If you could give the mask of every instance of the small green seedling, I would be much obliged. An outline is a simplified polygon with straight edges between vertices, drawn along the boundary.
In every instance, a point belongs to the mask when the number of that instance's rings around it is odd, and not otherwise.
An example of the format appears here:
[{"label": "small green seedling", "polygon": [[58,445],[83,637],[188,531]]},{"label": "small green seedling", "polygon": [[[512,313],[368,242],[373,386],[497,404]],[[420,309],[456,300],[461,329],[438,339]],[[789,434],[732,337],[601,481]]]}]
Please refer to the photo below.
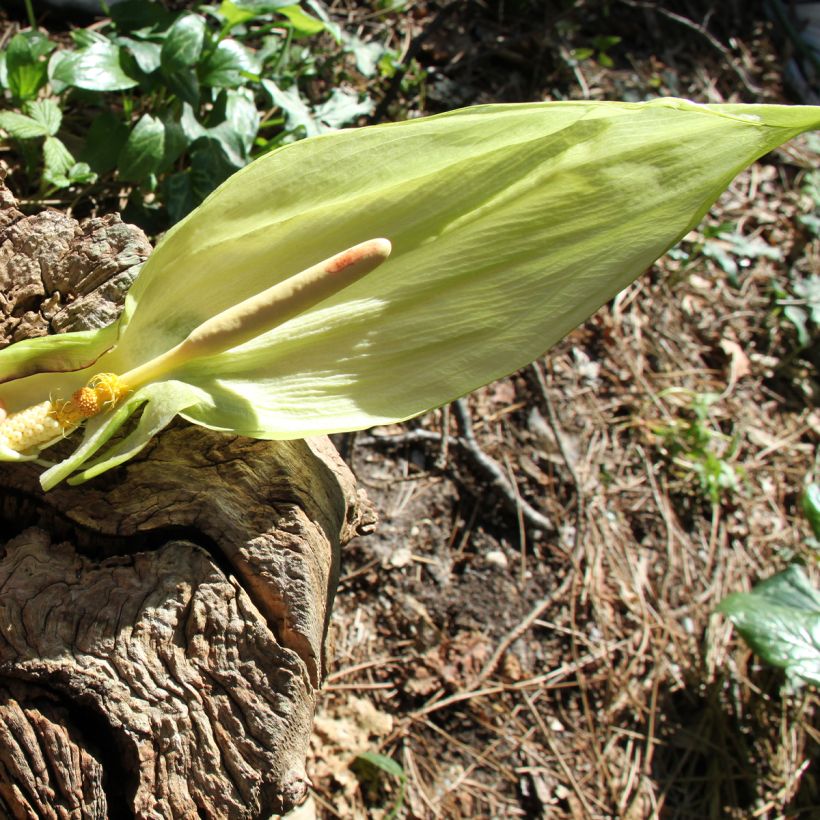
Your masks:
[{"label": "small green seedling", "polygon": [[654,427],[654,432],[661,437],[674,465],[678,468],[696,475],[702,491],[712,504],[719,504],[726,493],[736,491],[743,474],[741,469],[730,462],[738,447],[738,438],[721,433],[712,420],[710,408],[720,398],[718,394],[708,393],[697,394],[685,391],[670,389],[660,395],[668,395],[672,392],[690,393],[690,407],[691,419],[676,419],[670,423]]},{"label": "small green seedling", "polygon": [[392,758],[375,752],[366,751],[358,755],[352,767],[359,778],[363,786],[373,790],[381,788],[379,773],[388,775],[398,781],[398,791],[392,806],[386,816],[386,820],[391,820],[397,816],[404,803],[407,778],[402,766]]}]

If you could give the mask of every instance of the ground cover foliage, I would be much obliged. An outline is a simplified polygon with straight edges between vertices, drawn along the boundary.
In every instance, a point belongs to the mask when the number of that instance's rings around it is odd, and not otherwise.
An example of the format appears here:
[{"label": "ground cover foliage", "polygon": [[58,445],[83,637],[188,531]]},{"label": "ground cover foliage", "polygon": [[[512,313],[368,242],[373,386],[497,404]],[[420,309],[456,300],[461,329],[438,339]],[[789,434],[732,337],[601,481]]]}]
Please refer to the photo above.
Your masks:
[{"label": "ground cover foliage", "polygon": [[[784,685],[784,674],[761,663],[715,610],[722,599],[803,559],[816,583],[815,556],[800,498],[806,483],[817,479],[816,281],[819,261],[817,144],[809,136],[765,158],[736,180],[700,227],[641,279],[530,368],[410,424],[336,438],[379,514],[378,527],[346,550],[331,628],[333,665],[317,721],[309,771],[315,786],[313,809],[321,816],[506,817],[809,817],[819,809],[820,789],[810,763],[819,750],[815,690]],[[337,87],[360,106],[351,121],[379,122],[485,102],[575,98],[640,100],[655,95],[677,95],[703,102],[796,102],[782,80],[789,45],[780,40],[761,3],[512,0],[439,4],[335,1],[325,7],[345,38],[325,29],[300,40],[280,21],[258,37],[233,32],[253,56],[266,35],[288,44],[274,90],[246,74],[231,75],[234,86],[214,86],[214,103],[227,88],[258,105],[260,128],[239,162],[322,124],[321,114]],[[6,143],[0,158],[32,209],[48,204],[83,215],[129,207],[136,216],[154,213],[176,190],[161,179],[192,173],[180,156],[142,176],[99,167],[96,178],[53,179],[42,186],[42,161]],[[192,126],[189,152],[210,163],[223,132],[205,136]],[[80,156],[82,127],[67,96],[62,133]],[[70,34],[55,23],[49,35],[70,45]]]}]

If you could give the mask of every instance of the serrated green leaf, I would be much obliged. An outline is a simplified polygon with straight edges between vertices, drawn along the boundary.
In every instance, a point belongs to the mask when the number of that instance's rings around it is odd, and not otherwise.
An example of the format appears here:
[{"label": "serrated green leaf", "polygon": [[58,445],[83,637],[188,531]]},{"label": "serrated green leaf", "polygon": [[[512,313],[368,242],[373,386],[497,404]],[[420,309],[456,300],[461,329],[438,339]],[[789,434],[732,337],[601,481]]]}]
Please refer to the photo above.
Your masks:
[{"label": "serrated green leaf", "polygon": [[52,77],[65,85],[95,91],[109,91],[124,90],[138,85],[138,81],[127,74],[122,65],[122,49],[110,41],[95,43],[88,48],[66,53],[59,62],[52,66]]},{"label": "serrated green leaf", "polygon": [[161,62],[164,69],[170,74],[181,69],[193,66],[197,63],[202,52],[205,32],[205,20],[200,14],[188,13],[178,18],[170,28],[162,44],[161,51]]},{"label": "serrated green leaf", "polygon": [[314,116],[321,122],[332,129],[339,128],[373,112],[374,105],[370,96],[360,100],[358,93],[335,88],[327,101],[314,108]]},{"label": "serrated green leaf", "polygon": [[294,36],[299,37],[305,37],[318,34],[325,30],[325,24],[319,19],[307,13],[298,5],[291,5],[277,8],[276,13],[285,17],[292,28]]},{"label": "serrated green leaf", "polygon": [[43,144],[44,166],[43,178],[47,181],[65,188],[68,184],[67,177],[68,172],[75,163],[75,159],[62,141],[55,137],[47,136]]},{"label": "serrated green leaf", "polygon": [[287,89],[282,89],[271,79],[263,78],[261,84],[268,93],[274,105],[282,109],[286,119],[286,130],[296,132],[301,130],[304,136],[316,136],[325,130],[314,116],[310,107],[301,97],[297,85]]},{"label": "serrated green leaf", "polygon": [[97,175],[86,162],[77,162],[68,170],[67,177],[70,184],[89,184],[97,180]]},{"label": "serrated green leaf", "polygon": [[815,538],[820,540],[820,484],[812,483],[805,487],[801,500],[802,509],[812,529]]},{"label": "serrated green leaf", "polygon": [[118,161],[119,174],[122,179],[137,182],[143,180],[158,170],[163,159],[165,139],[165,129],[161,120],[149,114],[144,114],[133,128],[120,154]]},{"label": "serrated green leaf", "polygon": [[358,36],[342,34],[342,40],[346,50],[353,54],[357,68],[364,77],[371,78],[377,75],[379,61],[390,51],[386,46],[374,41],[363,42]]},{"label": "serrated green leaf", "polygon": [[783,572],[758,585],[749,593],[736,593],[723,600],[717,610],[729,617],[739,632],[754,651],[770,664],[784,669],[789,676],[820,685],[820,595],[814,590],[800,567],[793,565]]},{"label": "serrated green leaf", "polygon": [[12,137],[16,139],[32,139],[49,135],[48,129],[41,123],[31,117],[15,112],[0,112],[0,127],[4,130]]},{"label": "serrated green leaf", "polygon": [[47,135],[56,135],[59,130],[62,120],[62,112],[57,103],[51,99],[43,99],[30,102],[26,104],[25,109],[26,114],[34,120],[42,125]]}]

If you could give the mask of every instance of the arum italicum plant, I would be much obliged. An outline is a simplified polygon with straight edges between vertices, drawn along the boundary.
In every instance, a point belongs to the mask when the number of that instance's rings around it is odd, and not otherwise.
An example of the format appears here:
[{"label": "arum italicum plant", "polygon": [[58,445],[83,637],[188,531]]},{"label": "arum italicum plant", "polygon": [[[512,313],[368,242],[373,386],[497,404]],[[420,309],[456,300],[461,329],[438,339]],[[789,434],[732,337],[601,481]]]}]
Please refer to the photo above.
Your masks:
[{"label": "arum italicum plant", "polygon": [[[697,223],[735,175],[756,159],[803,131],[820,127],[820,108],[758,105],[700,105],[681,100],[663,99],[640,104],[572,102],[485,106],[407,122],[333,133],[285,146],[239,171],[163,239],[134,282],[119,322],[105,329],[20,342],[0,352],[0,394],[10,415],[0,427],[0,459],[42,459],[39,451],[83,425],[83,437],[74,453],[41,474],[46,490],[65,478],[81,482],[129,459],[178,414],[194,423],[257,438],[286,439],[407,420],[532,361],[635,278]],[[105,451],[115,432],[139,409],[139,421]]]}]

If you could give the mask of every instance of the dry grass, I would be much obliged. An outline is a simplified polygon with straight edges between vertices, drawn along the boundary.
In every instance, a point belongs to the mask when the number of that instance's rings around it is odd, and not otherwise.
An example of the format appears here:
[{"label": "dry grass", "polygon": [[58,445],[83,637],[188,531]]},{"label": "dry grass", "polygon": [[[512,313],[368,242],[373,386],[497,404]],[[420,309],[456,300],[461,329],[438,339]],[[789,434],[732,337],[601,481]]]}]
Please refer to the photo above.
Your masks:
[{"label": "dry grass", "polygon": [[[336,660],[319,717],[348,723],[347,746],[319,733],[312,763],[322,815],[382,817],[396,796],[395,782],[385,775],[368,789],[343,773],[364,747],[390,755],[402,765],[408,781],[404,812],[413,817],[746,818],[811,817],[820,814],[820,788],[811,763],[818,753],[817,693],[787,690],[781,674],[762,665],[714,611],[721,598],[785,567],[794,555],[808,556],[797,498],[805,480],[817,473],[817,351],[798,351],[794,329],[777,311],[771,286],[819,269],[820,245],[795,220],[810,205],[800,191],[803,174],[817,159],[803,141],[762,161],[735,181],[708,218],[712,224],[735,223],[742,234],[781,249],[784,260],[752,259],[732,284],[716,263],[694,250],[689,264],[667,258],[553,350],[546,360],[469,397],[476,444],[504,470],[513,488],[512,503],[501,504],[468,451],[456,444],[456,412],[438,411],[411,425],[346,442],[350,462],[382,515],[378,533],[353,544],[343,556],[343,578],[332,624]],[[759,16],[729,42],[730,11],[708,21],[725,54],[696,29],[678,26],[674,50],[654,51],[646,40],[629,52],[633,68],[608,71],[592,64],[568,91],[613,97],[655,74],[695,99],[749,98],[749,85],[766,101],[778,99],[778,58]],[[714,503],[673,447],[694,419],[693,401],[712,395],[707,418],[708,447],[738,482]],[[555,523],[552,530],[527,527],[519,498]],[[472,81],[488,63],[466,53]],[[362,702],[374,706],[381,721],[361,718]]]}]

